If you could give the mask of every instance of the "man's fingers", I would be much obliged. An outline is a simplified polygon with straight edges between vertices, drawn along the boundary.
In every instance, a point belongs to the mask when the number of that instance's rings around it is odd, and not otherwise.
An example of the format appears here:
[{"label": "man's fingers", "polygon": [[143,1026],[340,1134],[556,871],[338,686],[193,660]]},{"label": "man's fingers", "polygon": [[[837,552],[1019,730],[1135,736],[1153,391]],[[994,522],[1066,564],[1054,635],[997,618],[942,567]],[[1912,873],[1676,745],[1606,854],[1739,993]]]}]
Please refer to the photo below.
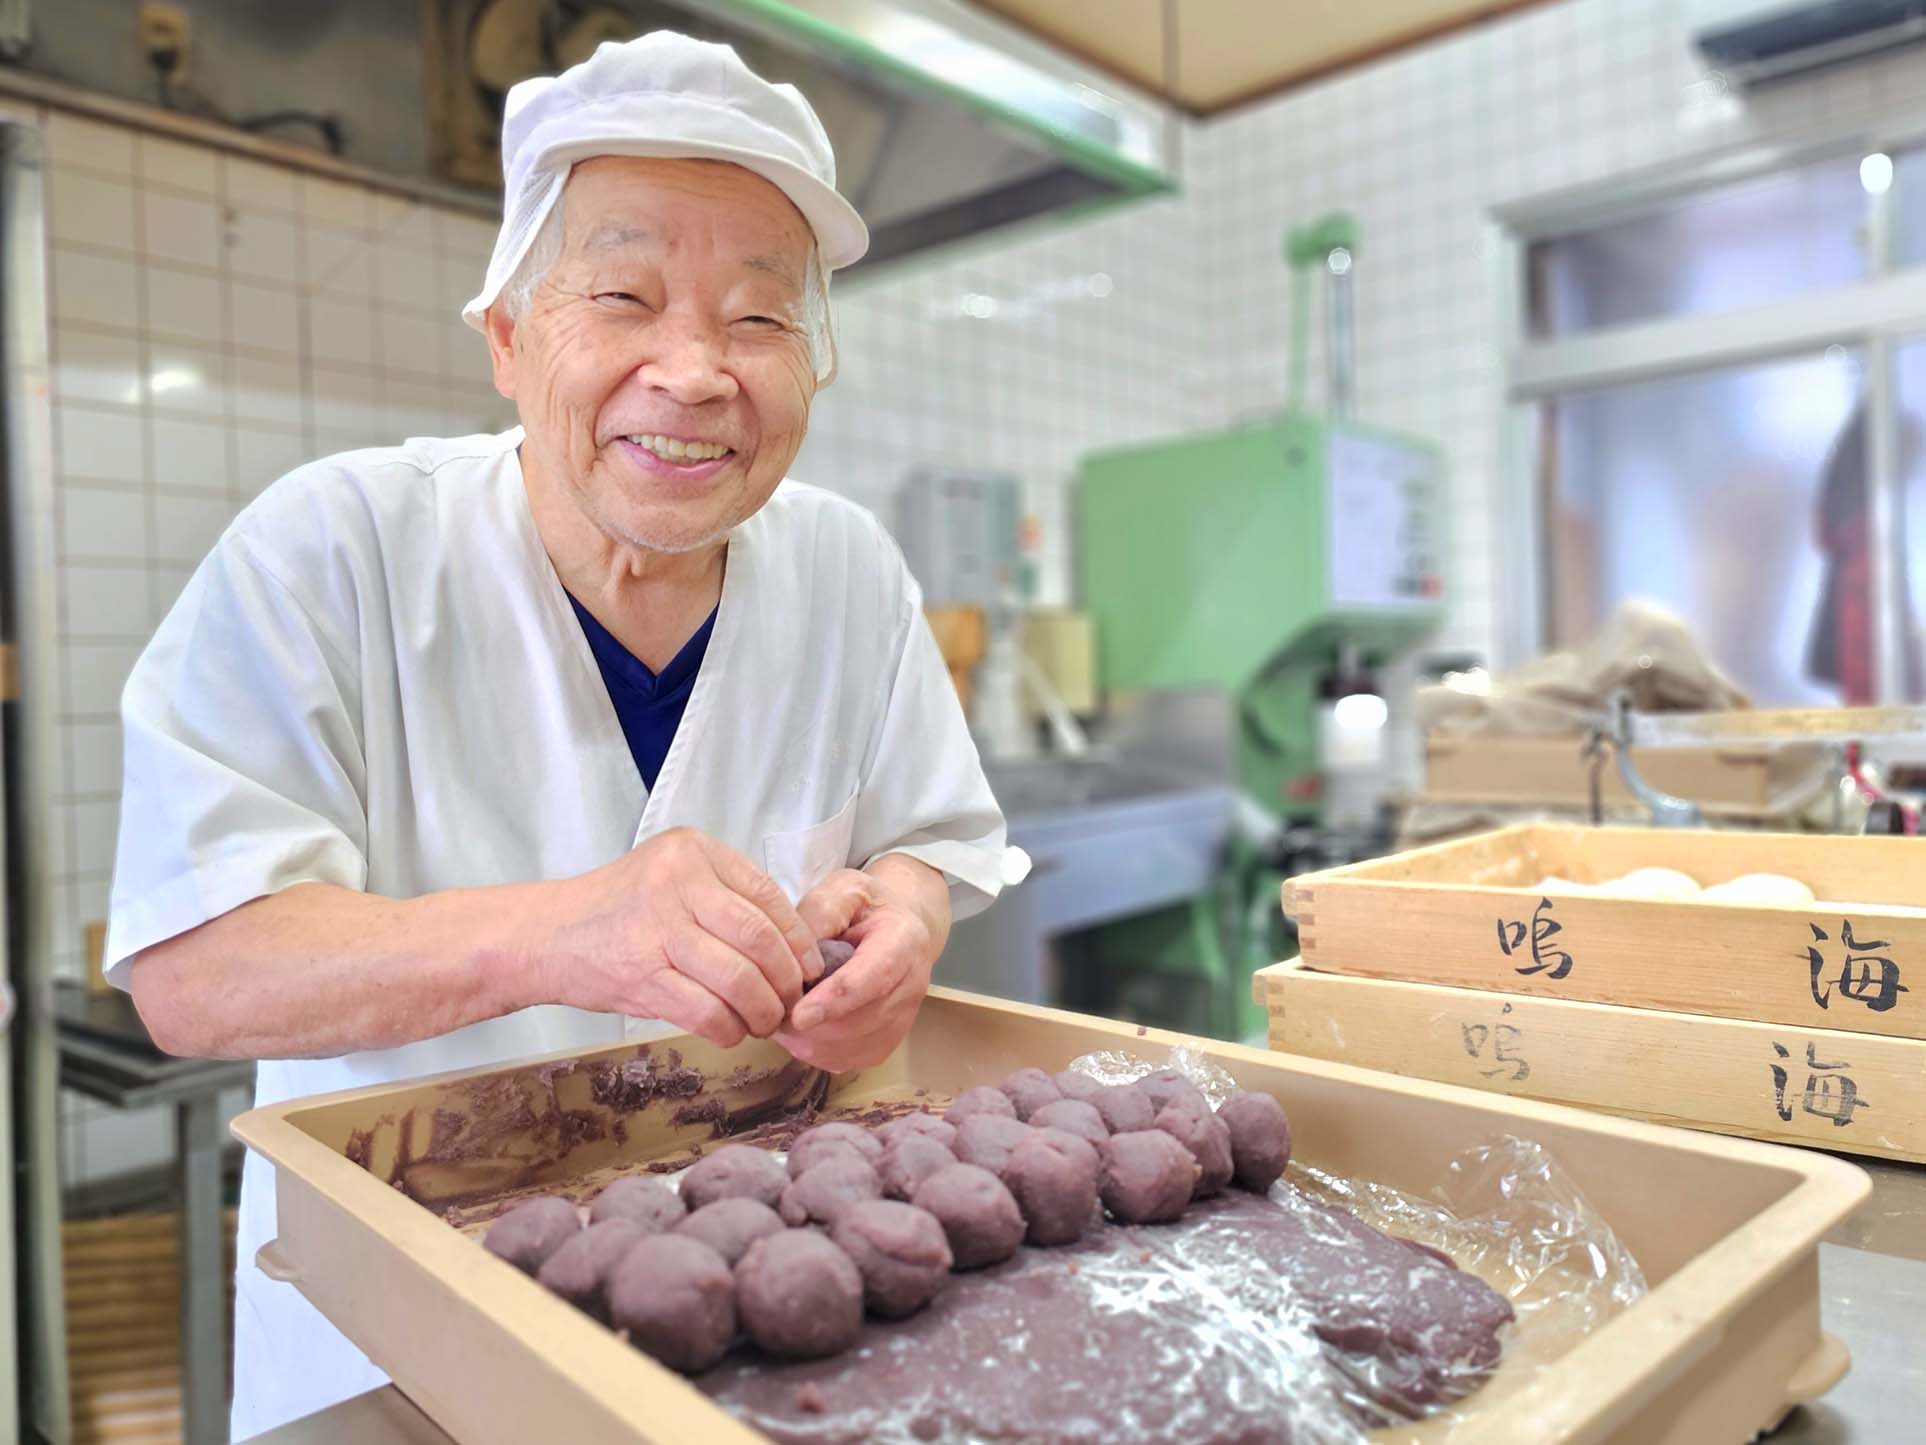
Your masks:
[{"label": "man's fingers", "polygon": [[910,962],[904,949],[892,946],[887,936],[873,935],[858,947],[853,957],[828,980],[806,996],[793,1013],[795,1028],[805,1032],[826,1022],[845,1017],[887,999],[908,973]]},{"label": "man's fingers", "polygon": [[770,919],[785,941],[805,980],[813,983],[822,976],[822,960],[816,946],[816,935],[804,924],[795,907],[768,875],[758,869],[739,853],[725,845],[714,844],[710,854],[718,876],[727,887],[747,900]]},{"label": "man's fingers", "polygon": [[694,921],[703,930],[749,960],[761,971],[786,1013],[802,996],[804,979],[801,967],[776,923],[748,899],[719,885],[692,889],[688,902]]},{"label": "man's fingers", "polygon": [[789,1011],[756,964],[721,939],[692,926],[671,940],[667,953],[675,969],[730,1007],[756,1037],[768,1037],[781,1025]]},{"label": "man's fingers", "polygon": [[783,1030],[773,1038],[799,1062],[832,1073],[845,1073],[879,1064],[895,1050],[891,1040],[876,1040],[865,1037],[854,1040],[829,1039],[820,1034],[808,1034]]},{"label": "man's fingers", "polygon": [[805,1032],[792,1024],[777,1032],[773,1039],[801,1062],[832,1072],[846,1072],[880,1063],[895,1051],[915,1018],[920,999],[914,974],[909,972],[881,1005],[832,1020]]},{"label": "man's fingers", "polygon": [[846,869],[832,875],[803,898],[797,906],[798,913],[817,939],[839,939],[853,926],[857,918],[877,901],[874,887],[868,876],[858,871]]},{"label": "man's fingers", "polygon": [[837,939],[848,928],[861,904],[853,894],[843,890],[818,889],[805,896],[797,905],[799,916],[816,939]]},{"label": "man's fingers", "polygon": [[747,1037],[748,1031],[741,1018],[728,1006],[702,986],[672,969],[665,969],[656,974],[655,983],[665,997],[655,1005],[656,1015],[678,1025],[723,1048],[733,1048]]}]

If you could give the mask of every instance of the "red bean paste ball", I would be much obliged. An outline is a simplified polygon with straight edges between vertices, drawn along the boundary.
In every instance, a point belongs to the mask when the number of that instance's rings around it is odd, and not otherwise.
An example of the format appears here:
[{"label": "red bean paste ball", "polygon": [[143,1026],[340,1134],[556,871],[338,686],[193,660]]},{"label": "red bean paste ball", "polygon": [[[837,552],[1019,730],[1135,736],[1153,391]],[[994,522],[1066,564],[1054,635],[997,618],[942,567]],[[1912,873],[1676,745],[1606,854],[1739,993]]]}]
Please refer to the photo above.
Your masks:
[{"label": "red bean paste ball", "polygon": [[610,1323],[626,1333],[630,1342],[671,1368],[692,1375],[717,1364],[732,1343],[737,1327],[736,1284],[730,1268],[715,1251],[693,1239],[662,1234],[646,1236],[633,1246],[614,1269],[607,1287]]},{"label": "red bean paste ball", "polygon": [[1051,1246],[1075,1243],[1096,1220],[1098,1211],[1100,1162],[1097,1148],[1079,1136],[1052,1129],[1038,1129],[1013,1152],[1000,1177],[1015,1199],[1026,1222],[1026,1242],[1036,1246]]},{"label": "red bean paste ball", "polygon": [[944,1115],[945,1121],[959,1128],[970,1117],[982,1115],[1014,1119],[1016,1115],[1015,1106],[1001,1090],[987,1086],[975,1086],[957,1095]]},{"label": "red bean paste ball", "polygon": [[787,1230],[754,1242],[736,1268],[737,1295],[743,1327],[756,1344],[772,1355],[798,1359],[817,1358],[841,1352],[856,1341],[863,1322],[864,1281],[854,1262],[827,1237],[813,1230]]},{"label": "red bean paste ball", "polygon": [[859,1126],[840,1121],[818,1125],[797,1136],[788,1151],[788,1170],[792,1178],[799,1177],[810,1168],[819,1156],[826,1158],[835,1145],[854,1152],[873,1166],[880,1158],[884,1141]]},{"label": "red bean paste ball", "polygon": [[954,1154],[933,1136],[905,1134],[891,1141],[885,1149],[878,1171],[886,1198],[902,1201],[908,1200],[922,1180],[938,1170],[958,1162]]},{"label": "red bean paste ball", "polygon": [[535,1277],[544,1287],[606,1323],[608,1317],[606,1289],[611,1274],[633,1245],[654,1232],[638,1219],[614,1218],[591,1224],[564,1243],[542,1264]]},{"label": "red bean paste ball", "polygon": [[1265,1194],[1284,1172],[1291,1156],[1292,1141],[1288,1121],[1282,1106],[1270,1094],[1242,1092],[1233,1095],[1218,1109],[1218,1116],[1229,1128],[1235,1181],[1245,1189]]},{"label": "red bean paste ball", "polygon": [[1093,1169],[1100,1169],[1101,1155],[1099,1146],[1071,1131],[1033,1126],[1031,1138],[1026,1143],[1040,1141],[1047,1143],[1058,1152],[1080,1161],[1087,1161]]},{"label": "red bean paste ball", "polygon": [[1208,1111],[1209,1107],[1207,1098],[1194,1082],[1179,1070],[1172,1068],[1155,1072],[1135,1082],[1134,1086],[1149,1099],[1154,1109],[1160,1112],[1174,1102],[1184,1101]]},{"label": "red bean paste ball", "polygon": [[880,1153],[875,1161],[862,1151],[841,1139],[832,1138],[815,1141],[807,1149],[800,1151],[800,1164],[798,1160],[798,1151],[792,1150],[788,1163],[791,1179],[798,1178],[815,1167],[832,1162],[866,1165],[873,1168],[880,1159]]},{"label": "red bean paste ball", "polygon": [[1180,1219],[1201,1170],[1190,1152],[1168,1133],[1153,1129],[1113,1135],[1101,1149],[1100,1195],[1105,1208],[1120,1221],[1127,1223],[1161,1223]]},{"label": "red bean paste ball", "polygon": [[902,1318],[925,1306],[946,1283],[954,1259],[942,1225],[934,1216],[905,1202],[878,1200],[859,1203],[846,1210],[833,1228],[831,1240],[854,1262],[862,1278],[865,1304],[871,1312],[885,1318]]},{"label": "red bean paste ball", "polygon": [[485,1249],[530,1274],[535,1274],[552,1254],[582,1229],[578,1208],[572,1201],[558,1197],[544,1197],[525,1202],[508,1211],[491,1224],[483,1240]]},{"label": "red bean paste ball", "polygon": [[1062,1098],[1061,1092],[1048,1074],[1040,1069],[1032,1067],[1017,1070],[1004,1079],[999,1087],[1014,1106],[1017,1118],[1027,1122],[1038,1109]]},{"label": "red bean paste ball", "polygon": [[993,1174],[999,1174],[1010,1153],[1033,1132],[1030,1126],[1011,1118],[978,1115],[967,1119],[959,1126],[957,1141],[953,1151],[958,1162],[980,1166]]},{"label": "red bean paste ball", "polygon": [[839,1157],[820,1163],[791,1183],[780,1198],[779,1211],[786,1224],[796,1228],[815,1222],[829,1227],[850,1204],[881,1197],[882,1185],[876,1170],[860,1159]]},{"label": "red bean paste ball", "polygon": [[739,1197],[715,1201],[691,1214],[673,1231],[678,1235],[697,1240],[714,1249],[732,1268],[755,1240],[782,1231],[786,1226],[777,1211],[756,1200]]},{"label": "red bean paste ball", "polygon": [[1100,1146],[1109,1135],[1109,1131],[1097,1109],[1093,1105],[1079,1100],[1063,1099],[1038,1110],[1029,1121],[1033,1127],[1056,1129],[1083,1137],[1094,1146]]},{"label": "red bean paste ball", "polygon": [[590,1209],[590,1225],[616,1219],[629,1219],[644,1225],[649,1233],[670,1231],[686,1217],[688,1209],[679,1195],[660,1179],[631,1177],[616,1180],[600,1191]]},{"label": "red bean paste ball", "polygon": [[960,1163],[933,1174],[918,1187],[910,1202],[935,1216],[943,1228],[950,1245],[956,1269],[965,1270],[999,1263],[1016,1253],[1027,1227],[1013,1195],[995,1175],[977,1166]]},{"label": "red bean paste ball", "polygon": [[1093,1104],[1105,1086],[1087,1074],[1074,1070],[1066,1070],[1051,1076],[1063,1099]]},{"label": "red bean paste ball", "polygon": [[1138,1132],[1152,1129],[1156,1112],[1147,1096],[1133,1085],[1117,1085],[1104,1088],[1092,1102],[1112,1134]]},{"label": "red bean paste ball", "polygon": [[1193,1198],[1203,1198],[1218,1194],[1230,1183],[1233,1173],[1233,1160],[1230,1129],[1212,1111],[1200,1095],[1194,1103],[1179,1096],[1177,1101],[1160,1111],[1155,1120],[1155,1127],[1173,1137],[1189,1151],[1198,1164],[1200,1172],[1193,1189]]},{"label": "red bean paste ball", "polygon": [[824,970],[818,982],[828,979],[854,956],[857,945],[841,939],[819,940],[818,949],[824,965]]},{"label": "red bean paste ball", "polygon": [[723,1198],[747,1197],[775,1207],[790,1180],[782,1163],[766,1150],[746,1145],[725,1145],[692,1166],[682,1175],[681,1196],[687,1210],[694,1211]]},{"label": "red bean paste ball", "polygon": [[940,1118],[925,1111],[918,1111],[898,1117],[881,1126],[876,1133],[886,1146],[907,1134],[923,1135],[934,1139],[948,1148],[953,1146],[956,1135],[955,1126]]}]

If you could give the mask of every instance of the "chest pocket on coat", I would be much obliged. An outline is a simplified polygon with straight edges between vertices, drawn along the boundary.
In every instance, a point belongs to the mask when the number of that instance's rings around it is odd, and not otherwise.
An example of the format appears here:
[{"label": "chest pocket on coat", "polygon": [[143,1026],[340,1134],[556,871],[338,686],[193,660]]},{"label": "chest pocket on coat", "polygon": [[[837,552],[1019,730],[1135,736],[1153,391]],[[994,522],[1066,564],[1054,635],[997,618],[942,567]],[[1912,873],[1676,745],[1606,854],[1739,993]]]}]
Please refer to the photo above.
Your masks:
[{"label": "chest pocket on coat", "polygon": [[766,835],[763,841],[763,868],[792,901],[798,901],[837,869],[850,866],[849,851],[852,843],[859,797],[858,791],[832,818],[805,828]]}]

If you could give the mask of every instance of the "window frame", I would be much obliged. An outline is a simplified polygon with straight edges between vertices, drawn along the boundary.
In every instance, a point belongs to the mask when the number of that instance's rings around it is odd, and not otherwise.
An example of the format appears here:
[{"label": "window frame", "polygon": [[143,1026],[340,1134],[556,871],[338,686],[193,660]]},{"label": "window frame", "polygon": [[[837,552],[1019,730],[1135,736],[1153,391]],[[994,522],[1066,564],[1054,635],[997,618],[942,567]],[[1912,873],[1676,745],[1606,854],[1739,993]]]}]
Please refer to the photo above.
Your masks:
[{"label": "window frame", "polygon": [[1920,640],[1902,636],[1905,577],[1893,353],[1908,341],[1926,341],[1926,261],[1900,269],[1892,265],[1896,190],[1867,195],[1867,272],[1866,279],[1748,307],[1645,321],[1554,339],[1532,339],[1525,310],[1529,282],[1527,253],[1532,243],[1636,218],[1725,186],[1816,163],[1926,148],[1926,119],[1889,128],[1849,130],[1808,145],[1753,144],[1719,151],[1605,181],[1501,205],[1490,211],[1491,253],[1502,361],[1497,401],[1500,446],[1499,515],[1510,519],[1497,540],[1499,597],[1517,600],[1496,618],[1497,662],[1511,667],[1541,653],[1548,642],[1547,537],[1541,491],[1539,403],[1570,393],[1821,353],[1831,344],[1859,348],[1863,356],[1873,551],[1874,679],[1879,702],[1903,702],[1906,649]]}]

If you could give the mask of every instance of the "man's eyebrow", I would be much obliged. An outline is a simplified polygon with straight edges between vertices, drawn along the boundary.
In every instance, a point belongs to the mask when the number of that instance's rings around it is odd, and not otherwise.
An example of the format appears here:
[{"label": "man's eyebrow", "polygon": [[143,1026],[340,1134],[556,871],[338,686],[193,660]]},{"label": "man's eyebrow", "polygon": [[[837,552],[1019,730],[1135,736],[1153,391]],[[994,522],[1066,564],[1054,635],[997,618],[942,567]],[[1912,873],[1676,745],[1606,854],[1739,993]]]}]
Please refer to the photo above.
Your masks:
[{"label": "man's eyebrow", "polygon": [[761,272],[772,275],[793,286],[799,286],[800,282],[793,266],[788,260],[778,255],[771,253],[751,257],[744,263],[747,269]]},{"label": "man's eyebrow", "polygon": [[616,250],[635,244],[648,242],[652,237],[646,229],[629,222],[611,219],[602,221],[589,232],[584,241],[585,250],[597,251]]}]

